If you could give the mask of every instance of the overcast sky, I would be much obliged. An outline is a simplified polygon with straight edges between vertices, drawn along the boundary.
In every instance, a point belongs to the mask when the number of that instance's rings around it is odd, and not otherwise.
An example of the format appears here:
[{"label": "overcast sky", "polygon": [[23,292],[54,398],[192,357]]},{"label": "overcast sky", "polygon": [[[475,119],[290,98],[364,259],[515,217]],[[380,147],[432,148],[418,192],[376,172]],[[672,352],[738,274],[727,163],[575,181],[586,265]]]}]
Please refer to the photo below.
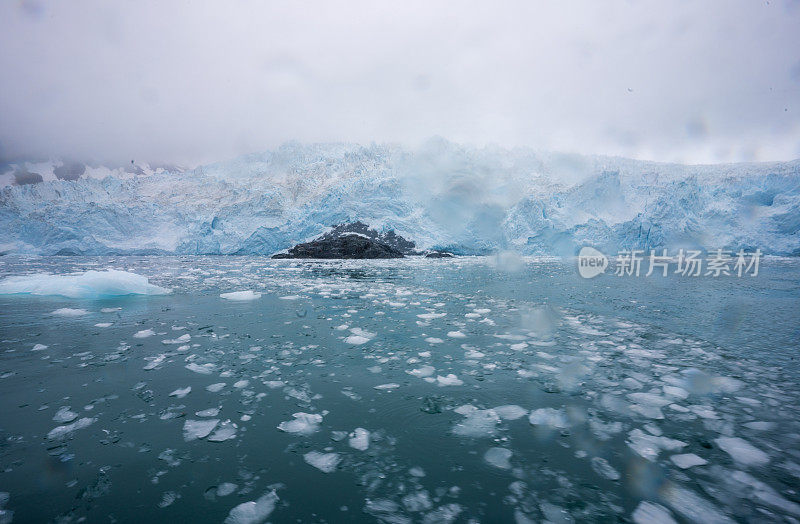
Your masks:
[{"label": "overcast sky", "polygon": [[396,2],[82,1],[7,0],[0,3],[0,158],[55,156],[109,160],[156,160],[194,164],[269,149],[289,140],[418,143],[432,136],[478,145],[487,143],[690,163],[800,158],[800,2],[743,0],[693,1],[446,2],[405,0]]}]

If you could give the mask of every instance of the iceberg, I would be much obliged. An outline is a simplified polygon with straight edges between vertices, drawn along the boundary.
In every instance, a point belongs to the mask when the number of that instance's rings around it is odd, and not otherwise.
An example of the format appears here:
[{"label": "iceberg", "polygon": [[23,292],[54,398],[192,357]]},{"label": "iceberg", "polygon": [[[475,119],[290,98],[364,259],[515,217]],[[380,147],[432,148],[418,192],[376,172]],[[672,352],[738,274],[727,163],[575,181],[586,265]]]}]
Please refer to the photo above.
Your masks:
[{"label": "iceberg", "polygon": [[416,148],[376,144],[287,144],[273,151],[248,155],[186,171],[146,170],[134,173],[109,170],[101,176],[82,176],[73,181],[47,176],[40,183],[0,187],[0,252],[49,255],[178,254],[276,254],[332,230],[333,225],[362,221],[383,235],[393,231],[416,244],[419,250],[438,250],[462,255],[513,252],[522,255],[574,255],[587,244],[609,254],[624,249],[761,249],[764,254],[800,256],[800,161],[711,165],[681,165],[599,156],[547,153],[524,148],[468,147],[437,139]]},{"label": "iceberg", "polygon": [[126,295],[161,295],[171,293],[170,289],[163,288],[149,283],[148,278],[134,273],[116,270],[97,271],[91,270],[84,273],[75,275],[56,275],[39,273],[28,275],[7,277],[0,281],[0,294],[58,295],[70,298],[97,298]]}]

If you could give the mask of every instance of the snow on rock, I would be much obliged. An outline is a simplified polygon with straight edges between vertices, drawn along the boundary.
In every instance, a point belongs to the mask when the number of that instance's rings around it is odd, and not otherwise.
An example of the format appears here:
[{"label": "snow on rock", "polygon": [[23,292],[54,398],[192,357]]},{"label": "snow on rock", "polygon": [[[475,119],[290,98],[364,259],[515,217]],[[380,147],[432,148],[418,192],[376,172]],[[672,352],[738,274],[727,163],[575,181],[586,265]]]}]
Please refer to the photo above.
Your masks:
[{"label": "snow on rock", "polygon": [[330,473],[336,470],[337,466],[341,462],[341,458],[339,454],[334,452],[326,453],[312,451],[303,455],[305,462],[325,473]]},{"label": "snow on rock", "polygon": [[56,275],[41,273],[29,275],[7,277],[0,281],[0,294],[56,295],[71,298],[93,298],[126,295],[158,295],[169,294],[171,290],[150,284],[147,277],[125,271],[113,270],[100,271],[90,270],[78,275]]},{"label": "snow on rock", "polygon": [[229,513],[224,522],[226,524],[262,524],[267,520],[274,510],[277,502],[279,499],[275,491],[271,491],[254,501],[250,501],[242,503],[234,507]]},{"label": "snow on rock", "polygon": [[255,300],[261,298],[261,293],[250,290],[243,290],[245,291],[240,291],[224,293],[220,294],[220,298],[233,301],[250,301]]}]

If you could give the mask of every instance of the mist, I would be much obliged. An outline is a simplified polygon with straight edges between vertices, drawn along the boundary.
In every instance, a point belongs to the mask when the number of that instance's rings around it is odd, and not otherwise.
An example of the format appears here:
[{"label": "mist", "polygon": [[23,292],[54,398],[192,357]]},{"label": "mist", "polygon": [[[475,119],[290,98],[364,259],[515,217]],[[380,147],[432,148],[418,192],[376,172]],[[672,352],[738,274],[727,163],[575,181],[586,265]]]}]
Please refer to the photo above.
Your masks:
[{"label": "mist", "polygon": [[78,160],[171,162],[194,165],[273,148],[287,141],[418,144],[433,136],[476,145],[492,144],[686,163],[788,160],[800,155],[800,2],[711,1],[707,2],[502,2],[313,2],[291,3],[225,2],[66,2],[26,0],[0,3],[0,159],[59,157]]}]

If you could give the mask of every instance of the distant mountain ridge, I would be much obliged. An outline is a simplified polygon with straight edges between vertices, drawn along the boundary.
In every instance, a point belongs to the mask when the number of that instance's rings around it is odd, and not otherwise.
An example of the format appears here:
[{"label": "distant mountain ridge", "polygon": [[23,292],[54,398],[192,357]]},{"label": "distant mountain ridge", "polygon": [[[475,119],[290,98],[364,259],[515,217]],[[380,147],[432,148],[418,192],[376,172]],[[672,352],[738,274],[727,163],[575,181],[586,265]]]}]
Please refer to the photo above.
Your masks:
[{"label": "distant mountain ridge", "polygon": [[183,171],[135,164],[131,169],[87,167],[57,162],[21,166],[43,177],[43,182],[15,184],[17,164],[2,174],[7,185],[0,190],[0,252],[28,254],[274,254],[323,234],[333,225],[361,221],[381,233],[391,230],[417,243],[418,250],[438,249],[460,254],[484,254],[505,250],[534,255],[573,255],[586,244],[606,251],[665,248],[754,249],[777,255],[800,255],[800,162],[690,166],[605,157],[536,152],[530,149],[474,148],[435,139],[416,149],[384,144],[288,144],[278,149]]}]

